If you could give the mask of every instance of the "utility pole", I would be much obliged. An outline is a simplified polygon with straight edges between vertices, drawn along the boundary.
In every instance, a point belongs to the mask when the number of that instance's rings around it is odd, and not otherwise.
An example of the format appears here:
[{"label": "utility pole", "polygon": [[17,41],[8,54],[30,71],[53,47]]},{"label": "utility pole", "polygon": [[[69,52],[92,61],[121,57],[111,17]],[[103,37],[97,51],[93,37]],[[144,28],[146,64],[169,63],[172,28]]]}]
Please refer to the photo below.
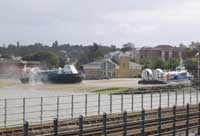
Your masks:
[{"label": "utility pole", "polygon": [[200,70],[199,72],[200,65],[199,67],[200,63],[200,55],[198,51],[195,56],[197,57],[197,76],[198,80],[200,76]]},{"label": "utility pole", "polygon": [[105,70],[106,74],[106,79],[108,76],[108,71],[107,64],[107,60],[106,58],[105,64],[106,72]]},{"label": "utility pole", "polygon": [[198,63],[197,70],[198,68],[197,72],[198,70],[198,80],[200,76],[200,70],[199,72],[200,66],[200,56],[198,52]]}]

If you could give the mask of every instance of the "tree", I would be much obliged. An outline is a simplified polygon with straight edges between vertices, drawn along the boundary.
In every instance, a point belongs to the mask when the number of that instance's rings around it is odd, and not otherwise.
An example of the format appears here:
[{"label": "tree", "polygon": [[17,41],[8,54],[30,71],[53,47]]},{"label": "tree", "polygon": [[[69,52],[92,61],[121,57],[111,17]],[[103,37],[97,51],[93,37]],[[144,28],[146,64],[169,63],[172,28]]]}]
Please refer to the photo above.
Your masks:
[{"label": "tree", "polygon": [[116,49],[116,45],[110,45],[111,51],[115,51]]},{"label": "tree", "polygon": [[88,58],[89,61],[93,61],[97,59],[99,59],[103,57],[103,54],[99,47],[101,46],[96,43],[93,43],[93,45],[89,47]]},{"label": "tree", "polygon": [[141,63],[143,67],[143,69],[148,68],[152,68],[151,61],[147,59],[143,59],[141,62]]},{"label": "tree", "polygon": [[129,50],[134,50],[135,49],[135,45],[132,43],[127,43],[122,45],[123,47],[121,49],[122,52],[131,51]]},{"label": "tree", "polygon": [[197,65],[198,63],[196,59],[189,59],[185,61],[185,67],[189,70],[193,70],[197,69]]},{"label": "tree", "polygon": [[173,59],[166,61],[164,61],[160,59],[148,60],[147,58],[146,60],[142,60],[143,68],[150,68],[155,69],[159,68],[164,69],[175,69],[179,64],[179,60],[177,59]]},{"label": "tree", "polygon": [[179,45],[180,48],[187,48],[187,46],[181,43]]},{"label": "tree", "polygon": [[[72,64],[74,60],[79,61],[79,63],[83,65],[84,64],[97,59],[101,58],[106,54],[111,51],[113,51],[117,50],[117,48],[113,46],[111,47],[105,46],[99,45],[101,44],[94,43],[91,45],[86,46],[80,45],[75,45],[65,44],[59,45],[57,41],[56,41],[51,45],[53,46],[48,46],[41,43],[35,43],[28,45],[22,45],[18,46],[15,44],[9,44],[9,46],[6,46],[0,47],[0,55],[1,53],[3,57],[4,55],[13,56],[20,56],[23,58],[28,58],[26,57],[34,54],[32,53],[36,53],[42,51],[47,52],[45,51],[50,51],[58,55],[60,59],[61,63],[60,62],[59,66],[63,66],[65,63],[66,58],[68,58],[71,60]],[[67,57],[63,54],[64,51],[67,56]]]},{"label": "tree", "polygon": [[23,60],[32,61],[40,61],[43,66],[43,67],[48,68],[50,68],[57,67],[59,63],[59,59],[58,55],[55,54],[55,53],[48,51],[39,51],[41,52],[37,52],[29,56],[24,57]]},{"label": "tree", "polygon": [[170,69],[175,69],[179,64],[179,59],[172,59],[168,61],[167,62],[167,67],[165,68]]},{"label": "tree", "polygon": [[160,59],[156,59],[158,60],[153,60],[152,63],[152,68],[155,69],[159,68],[163,69],[165,66],[164,67],[165,63]]},{"label": "tree", "polygon": [[56,42],[53,42],[52,47],[54,48],[58,47],[58,41],[54,41]]},{"label": "tree", "polygon": [[20,45],[20,42],[18,40],[17,43],[16,42],[18,49]]}]

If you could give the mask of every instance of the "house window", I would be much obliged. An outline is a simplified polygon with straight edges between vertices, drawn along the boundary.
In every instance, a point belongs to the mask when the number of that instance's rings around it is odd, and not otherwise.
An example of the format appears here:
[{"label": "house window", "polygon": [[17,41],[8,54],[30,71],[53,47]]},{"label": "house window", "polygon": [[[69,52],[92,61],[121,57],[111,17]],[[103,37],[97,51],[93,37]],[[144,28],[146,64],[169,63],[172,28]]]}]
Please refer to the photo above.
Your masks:
[{"label": "house window", "polygon": [[96,76],[101,76],[102,74],[101,70],[100,72],[99,70],[96,74],[98,75]]},{"label": "house window", "polygon": [[107,69],[111,69],[115,68],[115,65],[111,64],[113,63],[108,62],[104,62],[102,66],[102,68],[106,69],[107,66]]},{"label": "house window", "polygon": [[105,70],[106,66],[106,62],[105,64],[104,62],[102,68],[104,68]]},{"label": "house window", "polygon": [[111,77],[111,72],[108,72],[108,77]]},{"label": "house window", "polygon": [[115,77],[115,72],[113,72],[112,76]]}]

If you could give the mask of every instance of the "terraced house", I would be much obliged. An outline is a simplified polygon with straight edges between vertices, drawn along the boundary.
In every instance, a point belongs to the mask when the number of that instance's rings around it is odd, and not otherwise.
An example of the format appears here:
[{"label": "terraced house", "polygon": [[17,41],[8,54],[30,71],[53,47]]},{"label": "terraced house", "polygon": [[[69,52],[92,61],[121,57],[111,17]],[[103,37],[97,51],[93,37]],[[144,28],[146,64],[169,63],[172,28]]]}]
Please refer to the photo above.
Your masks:
[{"label": "terraced house", "polygon": [[170,45],[159,45],[155,47],[143,47],[136,50],[136,62],[141,63],[141,61],[145,60],[149,60],[160,59],[164,61],[177,58],[181,58],[179,57],[182,56],[181,48],[172,46]]},{"label": "terraced house", "polygon": [[125,78],[138,77],[140,74],[142,67],[141,65],[130,61],[130,56],[125,54],[121,52],[114,52],[116,53],[106,55],[104,59],[98,60],[90,63],[83,66],[86,77],[86,78],[90,79],[109,78]]}]

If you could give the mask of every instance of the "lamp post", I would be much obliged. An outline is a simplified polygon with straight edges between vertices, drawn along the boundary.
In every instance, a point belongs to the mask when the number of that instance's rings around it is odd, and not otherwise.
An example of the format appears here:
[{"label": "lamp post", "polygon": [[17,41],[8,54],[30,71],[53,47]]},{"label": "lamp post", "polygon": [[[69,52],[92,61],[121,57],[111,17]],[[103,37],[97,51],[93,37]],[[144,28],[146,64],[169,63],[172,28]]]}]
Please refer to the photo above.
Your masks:
[{"label": "lamp post", "polygon": [[108,76],[108,69],[107,58],[106,61],[106,79]]},{"label": "lamp post", "polygon": [[199,80],[200,74],[199,68],[200,68],[199,66],[200,64],[200,55],[198,51],[195,56],[197,57],[197,77]]}]

